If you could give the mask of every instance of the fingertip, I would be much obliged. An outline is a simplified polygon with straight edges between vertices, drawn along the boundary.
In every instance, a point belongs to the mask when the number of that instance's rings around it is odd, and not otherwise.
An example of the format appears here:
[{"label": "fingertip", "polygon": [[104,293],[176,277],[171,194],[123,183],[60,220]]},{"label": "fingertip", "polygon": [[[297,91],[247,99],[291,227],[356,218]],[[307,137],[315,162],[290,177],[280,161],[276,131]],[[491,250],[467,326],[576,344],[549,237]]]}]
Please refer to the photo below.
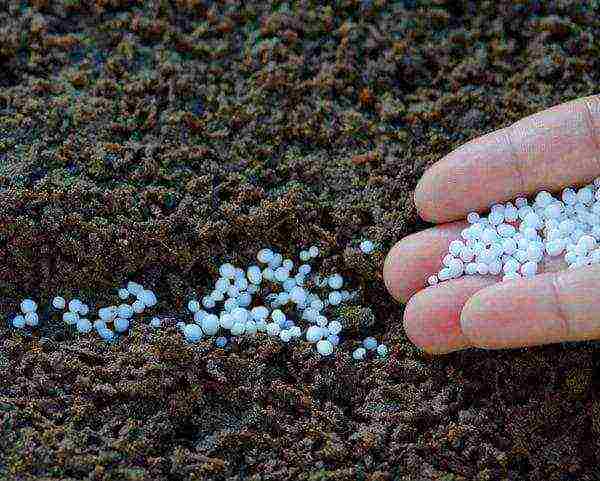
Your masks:
[{"label": "fingertip", "polygon": [[460,236],[461,231],[467,223],[461,222],[455,222],[434,227],[405,237],[396,243],[389,252],[384,264],[383,274],[386,287],[392,296],[401,303],[406,303],[411,296],[425,287],[428,276],[436,273],[440,267],[440,260],[448,250],[449,243]]},{"label": "fingertip", "polygon": [[465,303],[460,313],[460,317],[459,321],[462,333],[469,339],[478,339],[477,328],[478,324],[480,323],[484,312],[484,306],[489,306],[490,305],[488,297],[492,287],[494,286],[489,286],[474,293]]},{"label": "fingertip", "polygon": [[401,271],[399,263],[399,254],[400,250],[399,248],[402,241],[398,241],[389,251],[384,262],[383,273],[384,283],[388,291],[394,298],[400,302],[404,302],[407,300],[403,298],[400,282],[398,282],[401,277]]},{"label": "fingertip", "polygon": [[461,330],[473,346],[490,349],[510,348],[544,344],[560,340],[561,332],[561,323],[552,302],[552,289],[542,279],[552,274],[540,274],[532,278],[526,278],[506,281],[484,288],[473,295],[465,304],[460,315]]},{"label": "fingertip", "polygon": [[444,354],[469,347],[468,339],[461,334],[459,322],[459,315],[463,300],[461,295],[453,295],[452,288],[446,288],[442,286],[435,286],[423,290],[414,295],[407,304],[404,313],[403,325],[407,336],[413,343],[425,351],[432,354]]}]

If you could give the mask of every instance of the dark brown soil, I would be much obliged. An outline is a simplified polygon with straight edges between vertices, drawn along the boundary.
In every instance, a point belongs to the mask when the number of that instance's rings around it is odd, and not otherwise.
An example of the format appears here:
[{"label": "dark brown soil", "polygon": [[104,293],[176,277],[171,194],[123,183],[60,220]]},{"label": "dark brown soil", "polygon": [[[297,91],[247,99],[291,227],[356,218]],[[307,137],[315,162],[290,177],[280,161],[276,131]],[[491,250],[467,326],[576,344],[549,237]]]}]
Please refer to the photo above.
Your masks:
[{"label": "dark brown soil", "polygon": [[[412,192],[423,170],[462,142],[554,104],[596,92],[600,76],[600,21],[589,2],[361,0],[275,2],[228,0],[0,0],[0,403],[0,480],[338,480],[391,481],[512,480],[591,481],[600,479],[600,343],[588,342],[500,352],[474,350],[433,358],[422,354],[407,340],[402,328],[402,309],[386,293],[380,274],[386,250],[398,239],[424,227],[415,214]],[[289,256],[316,242],[325,252],[321,270],[342,272],[362,294],[359,301],[337,313],[353,328],[334,359],[321,359],[308,343],[287,347],[261,336],[217,349],[208,341],[192,346],[184,343],[174,326],[190,295],[213,282],[220,262],[248,263],[259,248],[271,245]],[[105,344],[93,336],[78,336],[56,318],[33,333],[15,332],[8,324],[22,297],[33,297],[45,305],[56,293],[83,298],[95,306],[116,302],[115,289],[129,278],[156,288],[167,328],[156,331],[141,323],[119,343]],[[356,363],[349,353],[367,333],[376,335],[390,346],[390,358]],[[381,246],[373,257],[360,254],[356,243],[368,236]]]}]

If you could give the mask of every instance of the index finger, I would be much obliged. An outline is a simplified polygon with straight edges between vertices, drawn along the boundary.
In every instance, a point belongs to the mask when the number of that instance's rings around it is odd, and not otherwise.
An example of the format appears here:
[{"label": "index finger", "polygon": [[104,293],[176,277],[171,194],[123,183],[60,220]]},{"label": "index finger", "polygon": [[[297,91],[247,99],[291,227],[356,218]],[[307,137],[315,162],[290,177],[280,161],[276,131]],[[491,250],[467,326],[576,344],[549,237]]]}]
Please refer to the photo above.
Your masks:
[{"label": "index finger", "polygon": [[524,118],[508,127],[490,133],[466,143],[436,163],[424,174],[415,191],[415,203],[422,218],[432,222],[444,222],[463,218],[471,211],[483,211],[490,207],[492,203],[508,201],[520,195],[528,195],[540,190],[555,191],[567,186],[587,184],[600,174],[600,96],[590,96],[562,104]]}]

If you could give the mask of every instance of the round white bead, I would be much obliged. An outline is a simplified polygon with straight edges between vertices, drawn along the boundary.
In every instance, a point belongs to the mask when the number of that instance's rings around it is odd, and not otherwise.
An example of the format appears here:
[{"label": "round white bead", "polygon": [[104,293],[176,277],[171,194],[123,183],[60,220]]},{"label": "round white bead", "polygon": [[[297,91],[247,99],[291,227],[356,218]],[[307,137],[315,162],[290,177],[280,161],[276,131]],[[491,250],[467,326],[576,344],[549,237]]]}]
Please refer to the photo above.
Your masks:
[{"label": "round white bead", "polygon": [[488,217],[490,224],[494,226],[500,225],[504,220],[504,213],[502,212],[491,212]]},{"label": "round white bead", "polygon": [[66,304],[65,298],[58,296],[53,299],[52,304],[55,309],[64,309]]},{"label": "round white bead", "polygon": [[549,205],[549,204],[553,202],[553,198],[552,196],[549,192],[545,191],[541,191],[536,195],[535,202],[539,207],[545,207]]},{"label": "round white bead", "polygon": [[261,283],[262,279],[262,272],[259,266],[255,265],[251,265],[247,270],[247,277],[250,282],[257,285]]},{"label": "round white bead", "polygon": [[118,317],[113,321],[113,325],[116,332],[122,333],[127,331],[129,328],[130,323],[128,319],[126,319]]},{"label": "round white bead", "polygon": [[26,325],[33,327],[37,326],[39,323],[39,317],[37,313],[35,312],[27,312],[24,317]]},{"label": "round white bead", "polygon": [[[134,312],[140,314],[144,312],[145,307],[146,307],[142,301],[138,300],[136,300],[131,306]],[[84,314],[82,313],[82,315],[86,315]]]},{"label": "round white bead", "polygon": [[517,249],[517,243],[514,239],[510,238],[509,238],[502,240],[502,248],[504,253],[510,255],[512,255]]},{"label": "round white bead", "polygon": [[333,320],[327,325],[328,332],[333,335],[337,335],[341,332],[343,327],[341,323],[339,321]]},{"label": "round white bead", "polygon": [[528,204],[528,200],[526,198],[522,197],[517,197],[514,202],[515,206],[519,209],[527,205]]},{"label": "round white bead", "polygon": [[328,278],[328,284],[331,289],[336,290],[340,289],[343,285],[343,277],[338,274],[334,274]]},{"label": "round white bead", "polygon": [[523,223],[526,227],[530,227],[534,229],[538,229],[542,227],[542,222],[540,218],[536,213],[532,212],[531,212],[524,216]]},{"label": "round white bead", "polygon": [[513,253],[514,258],[521,263],[527,262],[528,259],[528,255],[526,250],[522,249],[516,249],[518,250]]},{"label": "round white bead", "polygon": [[230,280],[226,278],[220,277],[219,278],[215,284],[215,290],[223,292],[227,292],[227,291],[231,285]]},{"label": "round white bead", "polygon": [[465,240],[469,240],[474,238],[474,237],[470,228],[466,228],[461,231],[461,237]]},{"label": "round white bead", "polygon": [[306,334],[306,340],[312,343],[316,343],[317,342],[323,338],[323,328],[322,328],[318,326],[311,326],[307,329]]},{"label": "round white bead", "polygon": [[242,335],[245,331],[245,323],[241,322],[234,322],[233,326],[231,328],[231,334],[235,336],[237,336]]},{"label": "round white bead", "polygon": [[460,254],[460,258],[463,262],[467,263],[473,260],[473,259],[475,255],[471,248],[467,246],[465,246],[463,250],[462,250]]},{"label": "round white bead", "polygon": [[27,314],[27,313],[31,313],[36,311],[38,306],[36,302],[30,299],[25,299],[21,302],[20,306],[22,313]]},{"label": "round white bead", "polygon": [[446,254],[442,260],[442,264],[446,266],[449,266],[450,264],[455,258],[452,254]]},{"label": "round white bead", "polygon": [[494,260],[494,261],[490,263],[488,267],[489,271],[489,274],[496,275],[500,273],[502,269],[502,265],[500,261],[498,260]]},{"label": "round white bead", "polygon": [[536,245],[529,245],[527,249],[527,253],[528,259],[529,261],[538,262],[543,258],[543,250],[541,249]]},{"label": "round white bead", "polygon": [[497,232],[493,229],[489,228],[486,228],[483,233],[481,239],[486,245],[488,245],[498,240],[498,236]]},{"label": "round white bead", "polygon": [[562,201],[567,205],[574,205],[577,201],[577,196],[576,192],[572,189],[571,188],[567,188],[562,191],[561,196]]},{"label": "round white bead", "polygon": [[548,219],[559,219],[562,213],[563,207],[562,203],[558,202],[548,205],[544,210],[544,217]]},{"label": "round white bead", "polygon": [[362,347],[359,347],[353,351],[353,358],[356,360],[363,360],[366,355],[366,349]]},{"label": "round white bead", "polygon": [[127,284],[126,288],[132,295],[136,295],[143,290],[143,286],[135,282],[131,281],[130,280]]},{"label": "round white bead", "polygon": [[23,315],[17,315],[13,318],[12,323],[13,327],[18,328],[20,329],[25,327],[26,324],[25,319]]},{"label": "round white bead", "polygon": [[454,256],[458,257],[466,246],[465,245],[462,241],[458,240],[454,240],[450,242],[449,247],[449,252]]},{"label": "round white bead", "polygon": [[219,268],[219,272],[222,278],[233,279],[235,278],[235,268],[232,264],[228,263],[223,263]]},{"label": "round white bead", "polygon": [[520,266],[520,264],[516,259],[512,258],[509,258],[504,264],[502,268],[502,269],[504,273],[517,272]]},{"label": "round white bead", "polygon": [[279,309],[276,309],[272,311],[271,316],[274,322],[281,323],[286,321],[286,316],[284,312]]},{"label": "round white bead", "polygon": [[229,330],[233,327],[234,321],[234,320],[230,313],[226,312],[221,312],[219,320],[219,324],[225,329]]},{"label": "round white bead", "polygon": [[527,261],[522,265],[520,270],[522,275],[525,277],[530,277],[534,276],[537,272],[537,263],[532,261]]},{"label": "round white bead", "polygon": [[584,246],[587,251],[588,252],[589,252],[596,248],[597,244],[597,242],[595,238],[590,235],[584,235],[580,237],[578,241],[578,245],[580,245]]},{"label": "round white bead", "polygon": [[128,319],[132,317],[134,313],[133,309],[130,305],[126,304],[120,304],[118,308],[117,313],[120,318],[124,319]]},{"label": "round white bead", "polygon": [[454,278],[459,277],[464,271],[464,263],[459,259],[453,259],[448,267],[449,270],[450,268],[451,276]]},{"label": "round white bead", "polygon": [[238,290],[239,291],[245,291],[248,287],[249,284],[247,279],[245,277],[243,278],[236,278],[234,284],[234,285]]},{"label": "round white bead", "polygon": [[[116,306],[109,306],[111,307],[106,307],[98,309],[98,317],[105,322],[109,322],[112,321],[117,314],[117,310]],[[63,318],[64,320],[64,316],[63,314]]]},{"label": "round white bead", "polygon": [[365,240],[360,243],[360,248],[362,252],[366,254],[370,254],[374,249],[374,244],[373,242],[369,240]]},{"label": "round white bead", "polygon": [[474,224],[478,222],[480,218],[479,214],[476,212],[471,212],[467,214],[467,222],[470,224]]},{"label": "round white bead", "polygon": [[200,303],[196,300],[190,300],[188,303],[187,307],[190,312],[193,313],[198,312],[200,309]]},{"label": "round white bead", "polygon": [[268,335],[274,336],[278,336],[281,330],[280,325],[274,322],[271,322],[266,325],[266,331]]},{"label": "round white bead", "polygon": [[518,213],[518,218],[522,220],[524,220],[526,216],[530,214],[530,213],[534,213],[534,209],[530,206],[526,205],[528,206],[526,206],[519,208]]},{"label": "round white bead", "polygon": [[274,254],[270,249],[261,249],[257,254],[257,260],[263,264],[267,264],[272,261]]},{"label": "round white bead", "polygon": [[577,259],[578,255],[573,251],[570,251],[565,254],[564,259],[567,264],[573,264]]},{"label": "round white bead", "polygon": [[235,323],[236,322],[245,323],[248,318],[249,313],[248,312],[245,308],[241,307],[236,307],[231,311],[231,315]]},{"label": "round white bead", "polygon": [[589,204],[593,201],[594,197],[593,191],[589,187],[585,187],[580,189],[577,193],[577,202],[579,202],[583,204]]},{"label": "round white bead", "polygon": [[334,292],[329,293],[328,298],[329,303],[334,306],[339,304],[342,300],[342,298],[341,294],[337,291],[332,291]]},{"label": "round white bead", "polygon": [[200,309],[196,312],[193,315],[194,322],[198,323],[200,324],[209,314],[205,311]]},{"label": "round white bead", "polygon": [[91,331],[93,327],[91,323],[88,319],[82,318],[77,321],[77,330],[81,333],[88,333]]},{"label": "round white bead", "polygon": [[67,324],[71,325],[76,323],[79,317],[78,314],[70,311],[68,311],[63,314],[63,321]]},{"label": "round white bead", "polygon": [[152,307],[158,303],[157,298],[155,294],[152,290],[143,290],[141,298],[141,301],[148,307]]},{"label": "round white bead", "polygon": [[199,341],[202,337],[202,332],[200,328],[197,324],[186,324],[183,329],[184,335],[189,342],[195,342]]},{"label": "round white bead", "polygon": [[483,263],[478,263],[477,266],[477,273],[481,275],[485,275],[488,274],[489,270],[489,268],[487,264]]},{"label": "round white bead", "polygon": [[207,314],[201,321],[201,327],[203,331],[206,335],[215,335],[219,328],[219,319],[216,315],[212,314]]},{"label": "round white bead", "polygon": [[252,320],[248,320],[245,324],[245,333],[252,336],[256,334],[258,330],[258,326],[256,322]]},{"label": "round white bead", "polygon": [[290,297],[293,302],[297,304],[303,304],[306,300],[306,292],[304,288],[298,286],[291,289],[290,293]]},{"label": "round white bead", "polygon": [[202,300],[202,304],[206,309],[210,309],[214,308],[216,304],[215,301],[215,300],[208,296],[204,296]]},{"label": "round white bead", "polygon": [[256,321],[261,320],[263,320],[267,318],[269,314],[269,309],[264,306],[257,306],[253,308],[252,307],[251,314],[252,318]]},{"label": "round white bead", "polygon": [[564,248],[564,242],[560,238],[558,239],[553,239],[546,243],[546,252],[547,252],[549,256],[555,256],[559,255],[563,252]]},{"label": "round white bead", "polygon": [[326,340],[320,340],[319,342],[318,340],[316,347],[318,352],[323,356],[327,356],[333,353],[334,347],[332,343],[330,341]]},{"label": "round white bead", "polygon": [[468,275],[473,275],[477,273],[477,268],[478,264],[474,262],[471,262],[467,264],[465,268],[465,273]]},{"label": "round white bead", "polygon": [[388,353],[388,349],[386,345],[382,344],[380,344],[377,348],[376,350],[377,354],[381,357],[385,357]]},{"label": "round white bead", "polygon": [[508,208],[505,211],[505,222],[515,222],[518,217],[518,210],[515,206]]},{"label": "round white bead", "polygon": [[[291,291],[297,284],[295,277],[293,278],[289,278],[284,281],[282,285],[285,291],[291,292]],[[301,282],[303,281],[302,276],[300,278]]]},{"label": "round white bead", "polygon": [[498,225],[497,230],[498,234],[502,237],[504,238],[508,238],[513,237],[516,233],[516,229],[513,225],[503,223],[503,224]]},{"label": "round white bead", "polygon": [[277,303],[282,306],[286,304],[290,301],[290,296],[288,292],[282,292],[277,295]]},{"label": "round white bead", "polygon": [[289,270],[288,270],[284,267],[280,267],[275,270],[274,275],[275,279],[280,282],[284,282],[289,276]]}]

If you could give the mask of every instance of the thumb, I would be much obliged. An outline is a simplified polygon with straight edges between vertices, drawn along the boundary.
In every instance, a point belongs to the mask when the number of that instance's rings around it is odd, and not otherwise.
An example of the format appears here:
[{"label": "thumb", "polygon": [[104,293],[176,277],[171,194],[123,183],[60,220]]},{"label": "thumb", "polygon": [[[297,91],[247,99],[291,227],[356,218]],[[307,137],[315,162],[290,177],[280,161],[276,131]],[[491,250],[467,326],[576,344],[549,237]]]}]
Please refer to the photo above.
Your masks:
[{"label": "thumb", "polygon": [[557,272],[544,273],[533,277],[501,282],[480,290],[467,301],[462,310],[460,320],[462,332],[469,340],[472,346],[492,349],[529,346],[568,341],[600,339],[600,264]]}]

